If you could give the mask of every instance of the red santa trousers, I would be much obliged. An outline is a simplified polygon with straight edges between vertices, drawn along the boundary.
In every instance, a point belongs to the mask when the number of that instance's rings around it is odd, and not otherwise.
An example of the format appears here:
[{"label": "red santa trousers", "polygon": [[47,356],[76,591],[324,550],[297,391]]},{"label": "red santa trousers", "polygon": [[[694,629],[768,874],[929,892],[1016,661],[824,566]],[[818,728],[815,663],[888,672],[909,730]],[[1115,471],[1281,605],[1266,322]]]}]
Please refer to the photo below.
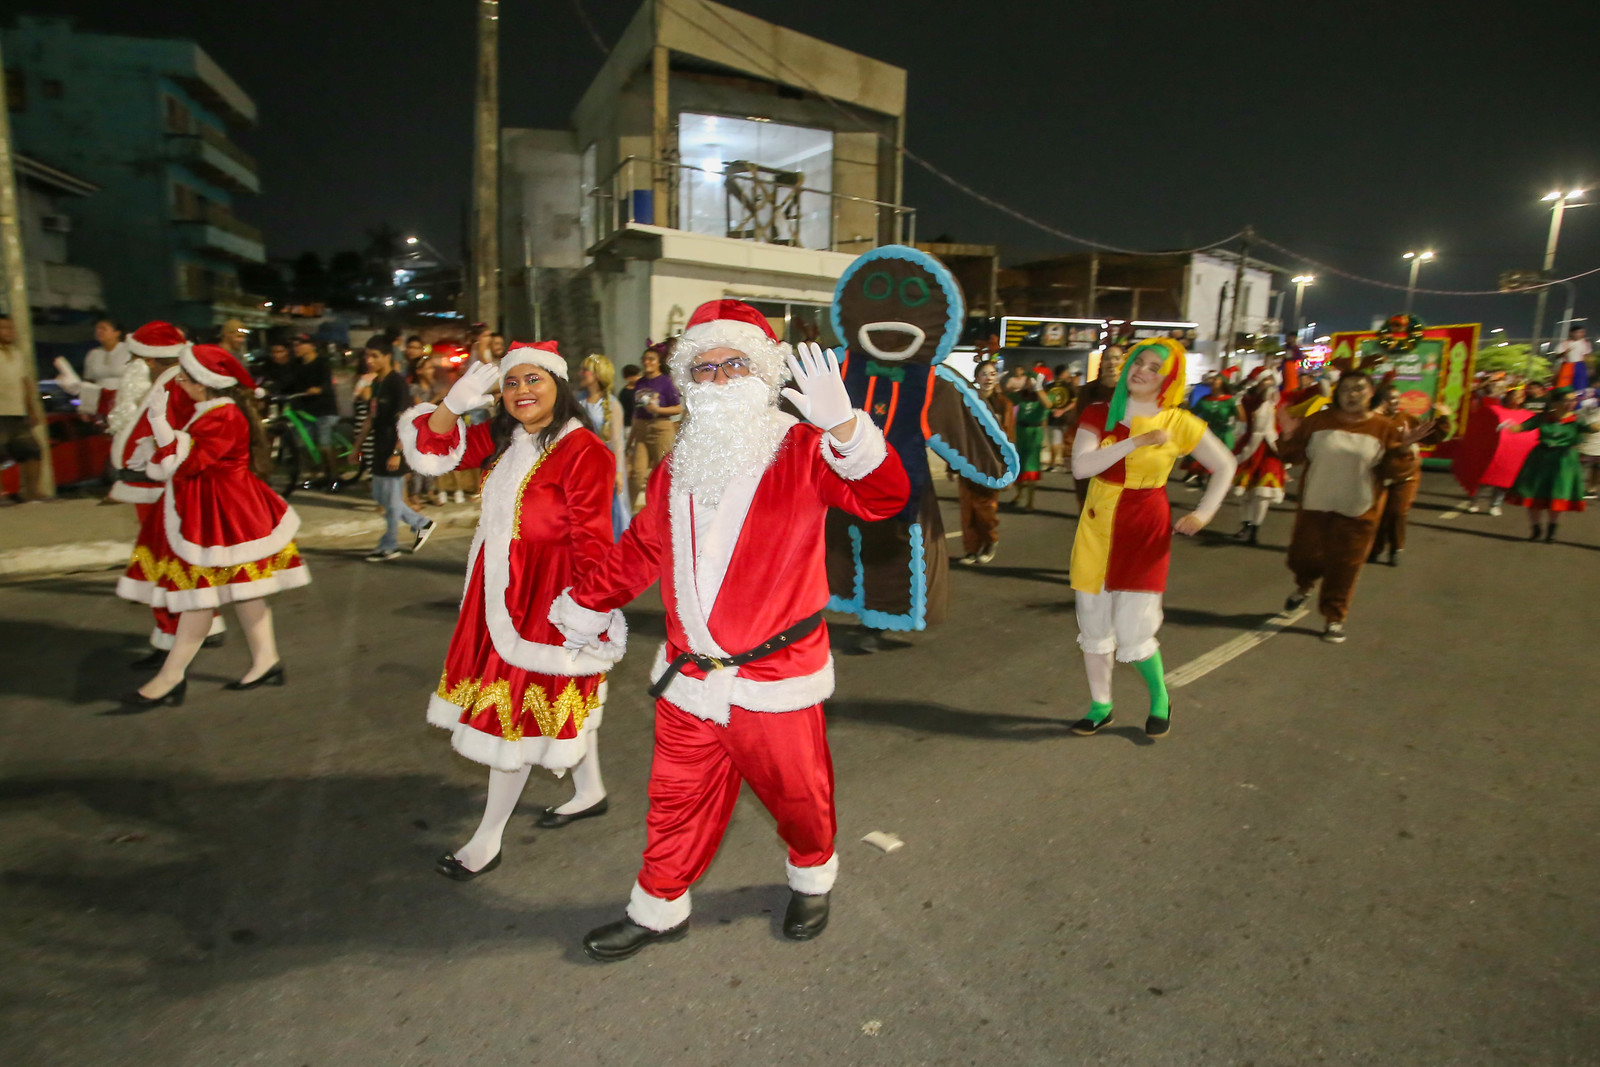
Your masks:
[{"label": "red santa trousers", "polygon": [[[647,842],[637,886],[656,901],[646,903],[646,914],[633,916],[644,925],[663,928],[686,919],[689,908],[650,907],[678,901],[708,868],[722,840],[744,781],[776,820],[778,834],[789,847],[790,885],[803,892],[827,892],[832,883],[836,818],[833,797],[834,780],[822,704],[780,714],[733,707],[726,727],[690,715],[664,699],[657,700],[654,755],[648,789]],[[824,868],[809,876],[806,868]]]}]

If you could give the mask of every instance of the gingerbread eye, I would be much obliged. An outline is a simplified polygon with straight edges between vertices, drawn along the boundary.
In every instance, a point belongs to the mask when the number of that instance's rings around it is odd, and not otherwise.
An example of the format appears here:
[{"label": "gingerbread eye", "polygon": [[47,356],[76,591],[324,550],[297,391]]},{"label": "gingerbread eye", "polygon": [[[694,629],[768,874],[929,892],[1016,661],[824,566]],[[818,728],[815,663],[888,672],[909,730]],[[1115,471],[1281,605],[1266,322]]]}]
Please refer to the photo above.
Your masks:
[{"label": "gingerbread eye", "polygon": [[886,271],[875,271],[867,276],[862,285],[862,292],[865,297],[872,300],[882,300],[887,299],[894,289],[894,281]]},{"label": "gingerbread eye", "polygon": [[912,276],[902,280],[900,287],[900,297],[903,304],[909,307],[917,307],[927,302],[931,294],[929,286],[920,278]]}]

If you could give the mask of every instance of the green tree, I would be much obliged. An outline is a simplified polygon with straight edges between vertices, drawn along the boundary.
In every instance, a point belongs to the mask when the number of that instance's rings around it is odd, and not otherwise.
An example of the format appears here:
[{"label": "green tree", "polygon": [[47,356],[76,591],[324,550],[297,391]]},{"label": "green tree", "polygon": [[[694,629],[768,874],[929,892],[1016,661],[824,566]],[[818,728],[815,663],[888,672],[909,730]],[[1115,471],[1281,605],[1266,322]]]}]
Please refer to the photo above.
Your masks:
[{"label": "green tree", "polygon": [[1531,370],[1527,369],[1531,346],[1524,344],[1504,344],[1479,349],[1475,362],[1476,373],[1499,372],[1521,376],[1526,372],[1534,380],[1545,380],[1551,375],[1550,361],[1540,355],[1533,358]]}]

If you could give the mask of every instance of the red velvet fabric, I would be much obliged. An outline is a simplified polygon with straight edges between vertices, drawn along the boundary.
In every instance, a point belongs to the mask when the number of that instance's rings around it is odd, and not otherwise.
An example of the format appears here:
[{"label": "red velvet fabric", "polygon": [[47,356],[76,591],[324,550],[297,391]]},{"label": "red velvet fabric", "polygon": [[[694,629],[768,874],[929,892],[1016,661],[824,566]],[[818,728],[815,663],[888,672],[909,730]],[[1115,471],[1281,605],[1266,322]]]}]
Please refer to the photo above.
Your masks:
[{"label": "red velvet fabric", "polygon": [[[279,526],[288,511],[288,504],[250,470],[248,417],[231,401],[205,411],[186,428],[191,438],[190,451],[170,480],[168,491],[174,503],[183,539],[202,548],[233,546],[265,538]],[[159,461],[177,451],[177,443],[158,449],[152,460]]]},{"label": "red velvet fabric", "polygon": [[[896,515],[908,499],[911,486],[893,449],[876,469],[856,481],[842,478],[821,458],[820,429],[805,423],[791,428],[778,452],[759,482],[708,623],[711,637],[732,654],[749,649],[823,608],[829,597],[825,566],[824,520],[831,506],[872,522]],[[689,647],[677,609],[670,516],[671,456],[652,474],[644,506],[616,546],[598,566],[581,575],[572,597],[581,606],[602,611],[624,605],[659,580],[666,612],[667,654],[672,657]],[[799,677],[819,671],[830,661],[826,623],[802,639],[738,669],[741,677],[762,681]],[[682,673],[701,679],[705,673],[691,663]]]},{"label": "red velvet fabric", "polygon": [[[565,639],[547,617],[552,601],[612,548],[611,499],[616,477],[615,456],[600,438],[586,429],[575,429],[562,438],[524,481],[515,500],[515,535],[509,540],[509,580],[504,606],[518,634],[529,642],[560,647]],[[584,715],[561,715],[555,733],[545,734],[534,712],[539,698],[530,692],[536,686],[552,706],[570,689],[584,701],[585,715],[599,703],[596,694],[606,675],[554,676],[526,671],[504,661],[496,651],[486,620],[486,592],[482,553],[494,549],[486,538],[474,559],[458,619],[446,655],[438,696],[463,710],[459,721],[494,738],[576,737]],[[466,448],[457,469],[473,469],[494,452],[488,425],[469,427]],[[444,456],[458,443],[458,429],[444,435],[432,433],[424,416],[417,418],[417,451]],[[484,508],[500,506],[507,498],[493,479],[506,474],[492,470],[484,486]],[[492,519],[486,512],[479,530]]]},{"label": "red velvet fabric", "polygon": [[789,847],[789,863],[800,868],[820,866],[832,857],[837,826],[833,795],[834,781],[821,704],[779,715],[733,707],[726,728],[691,716],[661,698],[656,705],[655,746],[648,791],[647,840],[638,883],[651,896],[674,901],[704,874],[716,853],[734,809],[742,782],[746,782],[775,819],[777,832]]}]

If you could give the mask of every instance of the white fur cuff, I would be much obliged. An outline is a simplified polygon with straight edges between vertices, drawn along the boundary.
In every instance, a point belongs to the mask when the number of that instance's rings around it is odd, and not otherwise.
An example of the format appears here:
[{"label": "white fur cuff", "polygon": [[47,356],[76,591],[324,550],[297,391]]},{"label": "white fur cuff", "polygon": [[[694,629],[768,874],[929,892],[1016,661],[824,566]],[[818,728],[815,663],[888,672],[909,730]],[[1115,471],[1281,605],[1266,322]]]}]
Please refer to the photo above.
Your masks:
[{"label": "white fur cuff", "polygon": [[[567,639],[582,638],[588,651],[595,656],[614,663],[620,660],[626,652],[627,624],[622,612],[616,609],[605,612],[591,610],[578,605],[571,595],[571,587],[567,587],[552,603],[547,618]],[[603,636],[607,639],[603,642],[598,639]]]},{"label": "white fur cuff", "polygon": [[670,930],[687,921],[691,912],[691,894],[686,890],[677,900],[667,900],[650,895],[636,882],[631,893],[626,913],[630,919],[639,925],[658,932]]},{"label": "white fur cuff", "polygon": [[176,448],[160,459],[152,459],[146,466],[146,473],[152,478],[158,481],[169,481],[177,470],[187,460],[192,448],[192,437],[186,431],[168,431],[175,433]]},{"label": "white fur cuff", "polygon": [[419,431],[416,423],[421,417],[431,415],[437,408],[436,404],[426,403],[414,406],[402,413],[397,424],[397,436],[407,463],[411,470],[423,476],[435,477],[452,472],[458,468],[466,449],[467,425],[464,419],[458,417],[456,427],[456,440],[450,451],[444,454],[420,452],[418,444]]},{"label": "white fur cuff", "polygon": [[826,431],[820,436],[820,447],[824,461],[845,480],[859,480],[872,472],[883,462],[887,454],[886,443],[882,432],[865,413],[857,410],[855,422],[855,432],[850,441],[842,445]]},{"label": "white fur cuff", "polygon": [[801,868],[796,867],[786,860],[785,864],[788,884],[793,891],[809,895],[818,895],[830,892],[835,882],[838,870],[838,856],[836,852],[824,863],[813,867]]}]

